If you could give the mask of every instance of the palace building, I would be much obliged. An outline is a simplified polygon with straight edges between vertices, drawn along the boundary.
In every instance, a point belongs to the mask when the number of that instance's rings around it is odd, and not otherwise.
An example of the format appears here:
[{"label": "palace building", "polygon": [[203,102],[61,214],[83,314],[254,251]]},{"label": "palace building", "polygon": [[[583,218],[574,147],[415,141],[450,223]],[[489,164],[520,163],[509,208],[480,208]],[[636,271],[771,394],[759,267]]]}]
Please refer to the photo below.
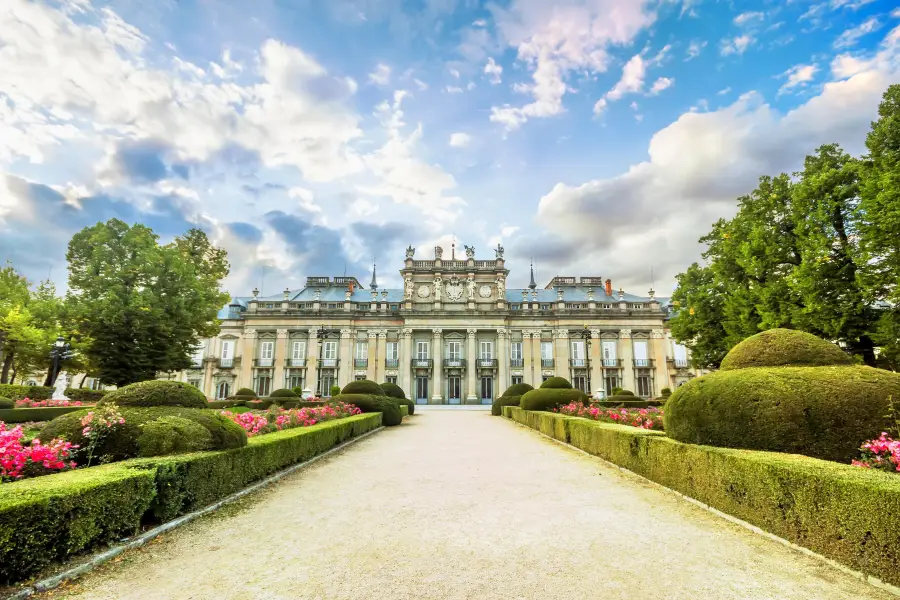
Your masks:
[{"label": "palace building", "polygon": [[687,350],[670,339],[666,324],[670,307],[651,290],[646,297],[613,290],[612,281],[598,277],[555,277],[542,289],[536,285],[532,268],[530,285],[524,289],[508,289],[503,247],[498,245],[491,260],[476,260],[474,248],[465,246],[465,258],[444,258],[442,248],[436,247],[432,258],[416,259],[415,249],[409,246],[401,272],[403,289],[379,289],[374,266],[368,290],[354,277],[308,277],[302,290],[287,290],[276,296],[260,297],[256,289],[250,297],[236,297],[218,314],[222,322],[219,336],[206,340],[194,358],[194,368],[172,377],[198,386],[208,397],[225,398],[241,387],[251,387],[262,397],[279,388],[303,388],[318,396],[329,396],[331,387],[357,379],[395,382],[420,404],[489,404],[511,384],[525,382],[537,387],[548,377],[561,376],[595,397],[607,395],[617,386],[643,397],[657,397],[664,387],[673,388],[699,374],[690,364]]}]

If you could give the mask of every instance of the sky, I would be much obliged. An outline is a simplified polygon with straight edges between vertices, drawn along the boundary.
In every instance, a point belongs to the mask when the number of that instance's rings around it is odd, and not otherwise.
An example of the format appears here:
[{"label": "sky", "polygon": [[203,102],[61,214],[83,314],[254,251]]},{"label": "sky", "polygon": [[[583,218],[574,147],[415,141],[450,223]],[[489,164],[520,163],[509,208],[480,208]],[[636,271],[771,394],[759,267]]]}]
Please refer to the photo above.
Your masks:
[{"label": "sky", "polygon": [[416,248],[416,258],[433,258],[434,246],[474,246],[478,259],[493,259],[496,244],[504,246],[511,288],[527,286],[530,261],[542,286],[555,275],[604,277],[633,294],[672,292],[676,275],[701,257],[699,239],[717,219],[734,215],[738,197],[751,191],[760,176],[796,171],[819,144],[836,142],[858,156],[884,90],[900,80],[900,9],[892,0],[356,0],[1,0],[0,5],[0,261],[9,261],[33,280],[51,279],[65,289],[67,240],[83,227],[112,218],[149,225],[165,242],[195,226],[228,251],[231,270],[224,286],[236,296],[257,288],[268,295],[302,287],[307,276],[353,275],[367,285],[376,259],[380,286],[403,286],[398,273],[408,244]]}]

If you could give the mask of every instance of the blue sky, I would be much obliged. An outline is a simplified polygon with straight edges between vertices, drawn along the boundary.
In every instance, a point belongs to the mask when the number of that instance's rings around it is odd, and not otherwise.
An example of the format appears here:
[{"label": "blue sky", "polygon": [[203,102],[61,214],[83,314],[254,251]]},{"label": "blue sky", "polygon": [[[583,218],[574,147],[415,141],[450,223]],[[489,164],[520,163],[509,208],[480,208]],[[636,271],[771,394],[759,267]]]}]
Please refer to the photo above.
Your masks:
[{"label": "blue sky", "polygon": [[197,225],[228,250],[232,268],[226,287],[239,296],[260,285],[266,294],[300,286],[307,275],[353,274],[367,283],[372,257],[377,256],[382,285],[397,285],[404,247],[412,243],[419,256],[431,257],[435,245],[475,245],[479,257],[492,257],[491,246],[505,245],[512,287],[525,285],[532,257],[541,285],[555,274],[608,277],[631,293],[645,294],[653,267],[657,291],[669,293],[676,274],[700,256],[699,238],[716,219],[732,215],[737,197],[750,191],[760,175],[794,171],[819,144],[835,142],[858,154],[884,89],[900,80],[900,9],[886,0],[561,0],[342,0],[176,1],[6,0],[0,4],[0,259],[8,259],[34,279],[50,277],[65,285],[65,245],[75,230],[112,217],[149,224],[165,240]]}]

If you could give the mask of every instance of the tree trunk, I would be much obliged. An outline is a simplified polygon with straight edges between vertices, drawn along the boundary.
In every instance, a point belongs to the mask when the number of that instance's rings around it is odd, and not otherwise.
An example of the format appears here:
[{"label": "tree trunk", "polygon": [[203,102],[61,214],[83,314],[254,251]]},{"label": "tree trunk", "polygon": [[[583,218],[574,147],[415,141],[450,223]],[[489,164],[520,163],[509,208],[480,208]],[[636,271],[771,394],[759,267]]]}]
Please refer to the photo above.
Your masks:
[{"label": "tree trunk", "polygon": [[84,385],[85,382],[88,376],[87,373],[85,373],[82,378],[79,385],[79,389],[83,389]]},{"label": "tree trunk", "polygon": [[12,365],[14,354],[13,352],[9,352],[5,357],[3,362],[2,371],[0,371],[0,384],[6,384],[9,382],[8,377],[10,368]]},{"label": "tree trunk", "polygon": [[17,367],[14,367],[12,373],[10,377],[10,383],[15,384],[16,379],[17,375]]},{"label": "tree trunk", "polygon": [[855,349],[861,356],[864,362],[868,366],[875,367],[877,362],[875,352],[875,343],[869,336],[865,335],[860,337]]}]

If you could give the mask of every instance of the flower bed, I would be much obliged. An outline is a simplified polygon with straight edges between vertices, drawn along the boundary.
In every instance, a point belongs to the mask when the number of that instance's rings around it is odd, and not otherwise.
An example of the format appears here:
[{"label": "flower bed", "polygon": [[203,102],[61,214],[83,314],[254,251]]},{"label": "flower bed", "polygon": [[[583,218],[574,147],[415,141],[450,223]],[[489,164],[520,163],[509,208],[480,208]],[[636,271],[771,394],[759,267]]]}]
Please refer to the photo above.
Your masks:
[{"label": "flower bed", "polygon": [[883,432],[879,438],[867,441],[860,448],[862,455],[862,459],[851,461],[854,466],[866,468],[871,468],[893,472],[900,472],[900,440],[895,440],[888,436],[887,432]]},{"label": "flower bed", "polygon": [[30,477],[34,477],[64,470],[75,468],[75,462],[70,460],[70,450],[74,447],[71,443],[56,439],[47,444],[42,444],[39,439],[34,439],[24,445],[22,439],[24,435],[23,429],[20,425],[8,430],[6,423],[0,422],[0,482],[8,482]]},{"label": "flower bed", "polygon": [[84,405],[81,401],[74,400],[58,399],[60,400],[48,399],[37,400],[35,399],[26,398],[15,401],[15,408],[28,408],[51,407],[80,407]]},{"label": "flower bed", "polygon": [[587,406],[578,402],[573,402],[552,411],[569,416],[581,417],[603,422],[619,424],[645,429],[662,431],[664,429],[663,422],[663,410],[655,407],[641,408],[633,408],[609,409],[596,406]]},{"label": "flower bed", "polygon": [[298,427],[308,427],[318,423],[336,419],[343,418],[361,413],[360,409],[353,405],[341,402],[337,402],[315,408],[284,409],[273,406],[264,412],[254,411],[238,413],[225,410],[220,413],[227,417],[242,427],[250,437]]}]

